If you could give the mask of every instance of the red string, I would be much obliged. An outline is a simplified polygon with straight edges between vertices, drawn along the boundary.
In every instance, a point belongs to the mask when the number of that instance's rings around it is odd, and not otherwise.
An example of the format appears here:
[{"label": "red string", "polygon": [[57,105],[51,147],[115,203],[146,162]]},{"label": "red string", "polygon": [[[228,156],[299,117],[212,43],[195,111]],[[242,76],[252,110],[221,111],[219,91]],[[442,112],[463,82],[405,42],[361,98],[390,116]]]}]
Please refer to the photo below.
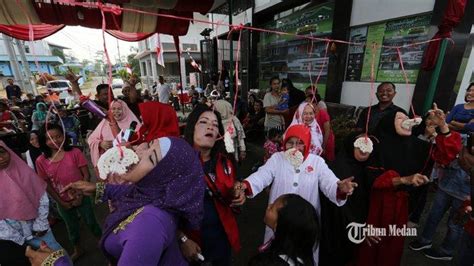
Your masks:
[{"label": "red string", "polygon": [[375,88],[374,80],[375,78],[375,53],[377,45],[378,44],[374,42],[371,47],[372,51],[371,66],[370,85],[371,89],[370,91],[369,104],[366,122],[366,129],[365,136],[367,142],[369,127],[370,116],[371,112],[373,99],[374,98]]},{"label": "red string", "polygon": [[[401,56],[400,48],[398,46],[396,49],[403,75],[405,80],[405,84],[407,93],[407,96],[410,100],[409,93],[409,82],[406,71],[405,70],[402,57]],[[410,102],[410,108],[412,112],[414,117],[416,117],[416,115],[411,99]]]}]

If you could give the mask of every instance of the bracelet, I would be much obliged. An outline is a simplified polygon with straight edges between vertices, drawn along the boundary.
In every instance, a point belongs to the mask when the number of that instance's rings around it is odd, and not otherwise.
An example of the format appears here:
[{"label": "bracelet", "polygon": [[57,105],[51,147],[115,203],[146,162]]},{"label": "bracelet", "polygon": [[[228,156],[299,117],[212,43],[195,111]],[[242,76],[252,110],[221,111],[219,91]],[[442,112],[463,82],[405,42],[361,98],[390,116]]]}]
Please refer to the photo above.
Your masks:
[{"label": "bracelet", "polygon": [[445,133],[441,132],[438,134],[445,136],[449,135],[451,132],[448,128],[448,131]]}]

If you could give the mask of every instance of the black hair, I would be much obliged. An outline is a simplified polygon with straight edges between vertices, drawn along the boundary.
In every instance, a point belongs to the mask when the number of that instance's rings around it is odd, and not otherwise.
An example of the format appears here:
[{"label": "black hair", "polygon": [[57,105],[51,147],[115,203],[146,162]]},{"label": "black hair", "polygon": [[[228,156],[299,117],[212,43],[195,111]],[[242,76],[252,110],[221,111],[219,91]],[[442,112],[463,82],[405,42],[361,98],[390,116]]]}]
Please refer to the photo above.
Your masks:
[{"label": "black hair", "polygon": [[[471,87],[474,86],[474,82],[472,83],[470,83],[467,88],[466,91],[467,93]],[[465,102],[467,102],[467,96],[465,96],[464,99]]]},{"label": "black hair", "polygon": [[268,135],[268,139],[272,140],[274,138],[279,135],[281,135],[281,130],[280,130],[276,128],[271,128],[270,130],[269,128]]},{"label": "black hair", "polygon": [[381,83],[377,86],[376,92],[377,91],[382,87],[382,86],[387,84],[391,85],[394,91],[396,91],[396,87],[394,83],[386,81]]},{"label": "black hair", "polygon": [[291,89],[295,88],[292,81],[290,80],[292,79],[286,78],[284,79],[282,79],[282,87],[287,87],[285,88]]},{"label": "black hair", "polygon": [[4,103],[6,102],[0,101],[0,107],[5,107],[3,108],[8,109],[9,108],[8,104]]},{"label": "black hair", "polygon": [[263,109],[263,101],[259,99],[256,99],[254,103],[255,105],[255,103],[259,103],[262,107]]},{"label": "black hair", "polygon": [[101,91],[104,89],[108,89],[109,87],[109,85],[104,83],[97,85],[96,88],[96,93],[99,94],[100,94],[100,90]]},{"label": "black hair", "polygon": [[40,149],[48,159],[52,157],[52,152],[51,148],[47,146],[46,142],[48,137],[47,131],[51,130],[58,130],[64,137],[64,143],[63,147],[62,147],[64,151],[71,151],[72,149],[68,136],[64,132],[62,126],[58,124],[48,124],[47,126],[47,130],[46,129],[46,125],[42,127],[39,134],[38,135],[38,139],[40,147]]},{"label": "black hair", "polygon": [[278,220],[274,238],[268,251],[276,255],[285,254],[297,264],[295,265],[302,265],[298,262],[298,258],[303,260],[303,265],[313,265],[313,247],[319,242],[320,236],[320,228],[318,215],[313,205],[297,194],[286,194],[282,196],[284,206],[278,212]]},{"label": "black hair", "polygon": [[[190,114],[188,115],[186,127],[184,133],[184,139],[192,146],[194,146],[194,136],[195,126],[197,123],[199,118],[203,113],[207,112],[211,112],[215,114],[217,118],[218,122],[218,126],[219,136],[223,136],[225,132],[220,113],[218,111],[214,110],[205,104],[198,103]],[[225,155],[226,153],[225,147],[223,139],[221,139],[216,141],[214,146],[211,151],[211,157],[215,157],[218,153]]]},{"label": "black hair", "polygon": [[269,83],[271,87],[273,81],[276,80],[280,81],[280,78],[278,76],[275,76],[271,77]]}]

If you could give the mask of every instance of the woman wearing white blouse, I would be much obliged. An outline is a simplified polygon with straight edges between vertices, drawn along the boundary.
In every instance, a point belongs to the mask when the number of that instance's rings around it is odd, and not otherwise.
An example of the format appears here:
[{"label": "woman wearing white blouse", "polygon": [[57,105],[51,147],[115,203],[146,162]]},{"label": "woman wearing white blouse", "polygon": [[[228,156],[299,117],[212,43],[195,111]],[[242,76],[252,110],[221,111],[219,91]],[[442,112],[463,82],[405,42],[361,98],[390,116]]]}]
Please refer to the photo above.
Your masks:
[{"label": "woman wearing white blouse", "polygon": [[[339,206],[344,205],[348,195],[352,194],[353,190],[358,184],[351,182],[354,178],[348,178],[344,180],[340,181],[328,167],[322,158],[316,155],[309,153],[311,138],[310,130],[305,125],[295,125],[288,128],[283,145],[285,151],[276,153],[256,172],[247,178],[240,184],[235,185],[246,192],[247,196],[251,198],[258,194],[267,187],[271,185],[269,204],[273,203],[280,195],[291,193],[298,194],[314,206],[319,217],[320,211],[319,189],[331,201]],[[267,243],[273,238],[273,231],[268,227],[266,227],[264,242]],[[318,262],[318,253],[317,243],[314,249],[314,260],[316,266]]]}]

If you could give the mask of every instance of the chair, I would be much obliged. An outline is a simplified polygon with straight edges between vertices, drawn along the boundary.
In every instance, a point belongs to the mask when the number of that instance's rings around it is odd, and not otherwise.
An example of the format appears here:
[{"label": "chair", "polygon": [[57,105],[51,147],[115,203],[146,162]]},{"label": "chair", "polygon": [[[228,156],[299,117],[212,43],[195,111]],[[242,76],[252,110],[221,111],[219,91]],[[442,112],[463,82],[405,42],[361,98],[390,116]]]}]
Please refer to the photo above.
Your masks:
[{"label": "chair", "polygon": [[178,97],[181,105],[183,105],[186,109],[187,105],[191,110],[192,108],[192,103],[191,99],[192,100],[187,93],[181,93],[183,94],[178,94]]}]

